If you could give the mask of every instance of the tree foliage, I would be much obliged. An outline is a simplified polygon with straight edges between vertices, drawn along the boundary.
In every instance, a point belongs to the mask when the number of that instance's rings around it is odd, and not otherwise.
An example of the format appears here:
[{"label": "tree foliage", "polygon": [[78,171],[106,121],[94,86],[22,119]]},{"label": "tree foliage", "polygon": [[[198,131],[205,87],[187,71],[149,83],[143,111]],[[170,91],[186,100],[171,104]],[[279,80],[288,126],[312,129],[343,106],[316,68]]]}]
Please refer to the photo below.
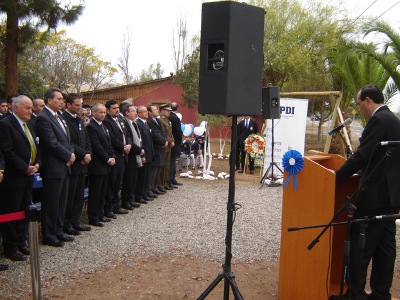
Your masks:
[{"label": "tree foliage", "polygon": [[130,74],[129,67],[130,56],[131,48],[131,42],[132,36],[128,27],[126,30],[123,35],[122,39],[121,48],[121,55],[118,59],[118,67],[122,73],[123,75],[123,79],[125,84],[129,84],[133,82],[134,77]]},{"label": "tree foliage", "polygon": [[142,70],[139,76],[135,81],[138,82],[144,82],[156,79],[162,78],[164,71],[162,68],[160,63],[159,62],[155,65],[157,66],[155,68],[153,63],[146,69]]},{"label": "tree foliage", "polygon": [[93,48],[89,48],[84,45],[77,43],[72,38],[66,38],[64,30],[61,32],[47,35],[46,39],[31,45],[20,57],[19,69],[21,78],[21,84],[20,91],[25,91],[31,94],[40,94],[37,88],[45,89],[46,87],[53,86],[57,87],[67,92],[81,93],[82,88],[94,90],[111,78],[117,70],[108,62],[102,61],[95,53]]},{"label": "tree foliage", "polygon": [[188,61],[183,68],[177,71],[173,79],[174,82],[182,86],[184,91],[182,95],[183,101],[182,105],[191,108],[198,104],[198,96],[199,74],[199,67],[200,51],[198,46],[193,52]]},{"label": "tree foliage", "polygon": [[0,15],[6,15],[5,40],[4,46],[5,50],[5,75],[5,93],[8,94],[17,92],[18,86],[18,72],[17,68],[18,60],[18,54],[35,38],[35,34],[41,27],[45,26],[49,29],[56,29],[60,23],[64,23],[68,25],[73,24],[79,17],[83,13],[84,5],[73,5],[68,1],[61,2],[56,0],[32,0],[28,1],[8,0],[4,0],[0,2]]},{"label": "tree foliage", "polygon": [[378,21],[371,24],[366,25],[365,30],[365,34],[366,36],[372,33],[378,33],[384,36],[387,40],[383,42],[383,50],[379,52],[377,45],[372,44],[356,43],[353,45],[362,53],[364,53],[369,56],[376,60],[385,70],[389,74],[392,79],[398,90],[400,89],[400,74],[399,70],[400,62],[400,34],[397,32],[386,23],[384,22]]},{"label": "tree foliage", "polygon": [[187,48],[187,41],[188,37],[187,24],[187,20],[186,16],[182,16],[177,18],[176,31],[174,29],[172,34],[173,42],[173,53],[175,72],[183,68],[184,64],[186,63],[188,58],[187,53],[188,49]]},{"label": "tree foliage", "polygon": [[265,9],[264,42],[264,55],[265,59],[264,70],[264,81],[281,87],[281,90],[299,91],[330,90],[331,86],[330,77],[325,62],[328,50],[339,43],[350,29],[345,20],[339,23],[336,7],[310,1],[307,7],[297,0],[254,0],[249,3]]}]

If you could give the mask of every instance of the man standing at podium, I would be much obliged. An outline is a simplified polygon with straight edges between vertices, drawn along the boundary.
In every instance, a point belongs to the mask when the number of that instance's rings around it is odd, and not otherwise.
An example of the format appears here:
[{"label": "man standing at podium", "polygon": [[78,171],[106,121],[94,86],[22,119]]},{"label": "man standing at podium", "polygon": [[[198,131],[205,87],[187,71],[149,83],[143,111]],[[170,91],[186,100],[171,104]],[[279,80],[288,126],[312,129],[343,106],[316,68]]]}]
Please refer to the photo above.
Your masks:
[{"label": "man standing at podium", "polygon": [[[360,223],[352,223],[350,241],[350,266],[347,281],[350,287],[344,299],[370,299],[391,300],[390,288],[392,284],[396,253],[396,225],[394,219],[379,220],[371,218],[378,215],[398,214],[400,207],[400,185],[398,181],[400,177],[400,151],[399,146],[382,146],[381,141],[400,141],[400,121],[389,109],[384,103],[384,97],[380,89],[374,85],[368,85],[360,89],[357,98],[357,103],[361,113],[368,121],[360,139],[359,149],[335,172],[338,182],[345,180],[361,169],[362,176],[357,194],[355,198],[356,211],[353,218],[360,219],[366,216],[370,219],[365,230],[365,247],[361,250],[359,241],[361,237],[360,232]],[[372,292],[368,296],[365,291],[367,268],[372,259],[372,265],[370,283]]]}]

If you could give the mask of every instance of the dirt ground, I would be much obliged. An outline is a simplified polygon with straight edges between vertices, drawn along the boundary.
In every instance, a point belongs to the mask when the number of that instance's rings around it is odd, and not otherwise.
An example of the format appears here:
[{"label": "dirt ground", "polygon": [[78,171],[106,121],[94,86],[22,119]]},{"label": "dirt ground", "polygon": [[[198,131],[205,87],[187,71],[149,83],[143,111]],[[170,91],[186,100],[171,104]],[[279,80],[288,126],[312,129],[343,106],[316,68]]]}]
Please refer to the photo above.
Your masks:
[{"label": "dirt ground", "polygon": [[[164,254],[146,258],[134,257],[120,261],[116,259],[113,264],[89,273],[82,273],[70,278],[65,278],[66,283],[62,286],[55,287],[50,280],[43,282],[42,293],[44,299],[169,299],[197,299],[217,277],[222,270],[221,262],[212,262],[200,260],[189,256],[172,256]],[[255,261],[251,263],[241,263],[233,260],[231,269],[236,278],[237,285],[244,299],[264,300],[277,299],[279,266],[279,262],[273,261]],[[236,184],[255,184],[260,181],[261,177],[257,171],[255,175],[236,174]],[[207,296],[207,299],[223,299],[224,293],[224,280]],[[400,298],[400,271],[396,271],[392,291],[394,297]],[[228,162],[215,160],[213,164],[213,170],[217,173],[221,171],[227,171]],[[229,299],[234,299],[232,293]],[[30,299],[28,296],[22,299]]]}]

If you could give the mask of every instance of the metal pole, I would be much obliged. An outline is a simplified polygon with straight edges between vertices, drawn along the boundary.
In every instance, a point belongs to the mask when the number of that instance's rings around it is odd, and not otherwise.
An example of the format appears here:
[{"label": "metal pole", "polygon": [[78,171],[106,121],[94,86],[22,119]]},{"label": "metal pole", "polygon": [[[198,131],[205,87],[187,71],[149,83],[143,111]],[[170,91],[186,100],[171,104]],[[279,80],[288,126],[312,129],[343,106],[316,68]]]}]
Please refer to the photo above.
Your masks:
[{"label": "metal pole", "polygon": [[35,205],[30,205],[27,210],[27,214],[30,220],[29,229],[29,238],[30,252],[31,250],[30,256],[31,272],[32,294],[32,299],[37,300],[41,300],[41,290],[40,277],[39,254],[39,233],[38,226],[40,218],[40,212]]}]

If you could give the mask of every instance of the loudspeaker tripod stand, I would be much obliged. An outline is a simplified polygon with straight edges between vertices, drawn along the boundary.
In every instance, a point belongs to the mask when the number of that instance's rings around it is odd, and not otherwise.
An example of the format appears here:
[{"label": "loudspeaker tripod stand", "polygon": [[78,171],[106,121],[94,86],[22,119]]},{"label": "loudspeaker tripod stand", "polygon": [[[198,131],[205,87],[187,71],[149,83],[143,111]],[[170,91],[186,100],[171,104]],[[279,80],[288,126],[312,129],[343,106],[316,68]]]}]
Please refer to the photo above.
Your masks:
[{"label": "loudspeaker tripod stand", "polygon": [[281,168],[274,161],[274,119],[272,119],[271,136],[271,161],[269,165],[269,166],[261,179],[259,188],[261,189],[264,185],[265,181],[268,177],[270,170],[271,172],[270,181],[268,185],[270,187],[275,187],[280,185],[281,184],[277,183],[274,177],[274,167],[276,167],[281,173],[283,176],[283,172]]},{"label": "loudspeaker tripod stand", "polygon": [[225,241],[226,250],[225,253],[225,262],[223,265],[223,271],[219,273],[216,278],[199,297],[198,300],[205,299],[210,292],[217,286],[220,281],[224,279],[224,300],[229,300],[229,290],[231,287],[235,300],[244,300],[235,281],[235,277],[231,271],[231,262],[232,254],[231,250],[232,242],[232,234],[234,218],[234,212],[241,206],[235,202],[235,173],[236,151],[236,146],[234,142],[237,136],[237,116],[232,116],[232,122],[231,153],[229,162],[230,164],[230,169],[229,188],[227,208],[227,227]]}]

